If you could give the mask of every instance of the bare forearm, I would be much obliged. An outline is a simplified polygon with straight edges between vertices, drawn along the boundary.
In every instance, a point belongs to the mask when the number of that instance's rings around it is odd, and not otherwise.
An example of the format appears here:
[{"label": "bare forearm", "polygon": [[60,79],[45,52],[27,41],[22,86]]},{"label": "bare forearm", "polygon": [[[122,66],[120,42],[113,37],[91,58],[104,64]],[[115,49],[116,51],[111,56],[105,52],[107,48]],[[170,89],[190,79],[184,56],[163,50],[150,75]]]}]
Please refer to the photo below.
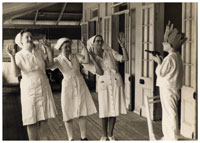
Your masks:
[{"label": "bare forearm", "polygon": [[128,53],[126,49],[127,48],[122,47],[123,55],[123,61],[128,61],[129,59]]},{"label": "bare forearm", "polygon": [[81,42],[81,45],[83,49],[83,53],[84,53],[83,57],[81,61],[81,63],[86,64],[88,64],[90,60],[89,52],[88,51],[84,44]]},{"label": "bare forearm", "polygon": [[99,75],[103,75],[103,70],[102,69],[95,60],[92,60],[93,63],[95,67],[97,75],[98,74]]},{"label": "bare forearm", "polygon": [[47,55],[47,67],[51,67],[53,64],[53,50],[52,50],[49,48],[46,49]]},{"label": "bare forearm", "polygon": [[13,57],[11,57],[11,64],[12,74],[16,77],[18,77],[20,73],[20,71],[16,64],[15,58]]},{"label": "bare forearm", "polygon": [[124,33],[120,33],[119,37],[118,38],[118,42],[120,45],[122,49],[123,53],[122,61],[128,61],[129,59],[129,57],[127,51],[125,47],[125,37]]},{"label": "bare forearm", "polygon": [[83,65],[84,64],[88,64],[90,59],[88,50],[84,47],[83,49],[84,51],[84,56],[82,60]]}]

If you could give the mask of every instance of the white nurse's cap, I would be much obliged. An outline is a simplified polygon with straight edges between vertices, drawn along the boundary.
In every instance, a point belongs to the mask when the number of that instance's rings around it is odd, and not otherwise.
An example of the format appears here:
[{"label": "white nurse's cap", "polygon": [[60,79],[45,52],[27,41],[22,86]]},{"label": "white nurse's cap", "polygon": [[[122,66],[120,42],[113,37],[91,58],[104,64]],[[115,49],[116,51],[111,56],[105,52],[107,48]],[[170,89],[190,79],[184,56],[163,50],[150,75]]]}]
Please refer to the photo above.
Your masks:
[{"label": "white nurse's cap", "polygon": [[69,41],[70,39],[65,37],[63,38],[58,39],[58,40],[54,48],[58,50],[60,49],[62,45],[65,41]]},{"label": "white nurse's cap", "polygon": [[21,48],[23,48],[23,46],[21,42],[21,36],[22,38],[21,33],[21,32],[17,34],[15,38],[15,43]]}]

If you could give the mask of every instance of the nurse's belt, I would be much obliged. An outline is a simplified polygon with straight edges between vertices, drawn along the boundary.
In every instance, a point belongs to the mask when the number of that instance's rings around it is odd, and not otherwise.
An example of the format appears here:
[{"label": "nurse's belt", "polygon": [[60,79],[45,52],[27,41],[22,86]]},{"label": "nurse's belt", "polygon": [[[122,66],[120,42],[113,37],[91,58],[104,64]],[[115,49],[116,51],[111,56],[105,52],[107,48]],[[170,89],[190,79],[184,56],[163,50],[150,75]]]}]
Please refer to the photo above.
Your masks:
[{"label": "nurse's belt", "polygon": [[[148,126],[149,136],[149,140],[151,141],[155,141],[156,140],[153,130],[153,129],[150,113],[149,104],[161,103],[160,102],[160,98],[159,100],[160,96],[156,96],[152,97],[144,96],[145,100],[146,114]],[[154,101],[154,99],[158,99],[156,100]],[[152,100],[153,100],[153,101],[149,101]]]}]

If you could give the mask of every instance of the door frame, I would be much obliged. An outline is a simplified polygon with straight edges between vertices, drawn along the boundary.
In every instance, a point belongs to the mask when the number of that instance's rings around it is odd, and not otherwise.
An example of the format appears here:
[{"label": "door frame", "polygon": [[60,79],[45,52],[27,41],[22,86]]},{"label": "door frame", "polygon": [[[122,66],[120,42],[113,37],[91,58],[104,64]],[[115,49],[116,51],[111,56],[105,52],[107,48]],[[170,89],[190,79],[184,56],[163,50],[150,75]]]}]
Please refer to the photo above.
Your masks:
[{"label": "door frame", "polygon": [[[195,15],[192,15],[192,18],[190,18],[191,16],[188,18],[184,15],[186,12],[185,3],[182,4],[182,30],[183,32],[187,32],[187,27],[185,27],[185,22],[188,22],[185,20],[192,20],[192,27],[190,30],[192,36],[187,39],[191,41],[186,41],[186,42],[182,47],[182,57],[184,65],[184,70],[186,65],[194,64],[193,68],[196,73],[197,74],[192,74],[191,72],[189,76],[194,76],[190,78],[191,82],[193,82],[194,85],[192,85],[192,83],[188,85],[183,85],[182,90],[181,88],[182,93],[181,104],[181,128],[180,130],[182,135],[189,138],[196,139],[197,139],[197,130],[198,126],[197,119],[198,114],[197,109],[197,97],[195,97],[195,94],[197,94],[197,76],[198,78],[197,69],[198,55],[197,50],[198,52],[198,46],[197,42],[198,32],[196,32],[196,30],[198,27],[198,23],[197,19],[198,13],[198,7],[196,3],[186,3],[187,4],[191,4],[191,10],[195,10],[190,13]],[[190,47],[194,49],[193,53],[196,53],[196,60],[194,59],[192,59],[192,56],[195,54],[190,53],[191,58],[191,63],[186,63],[187,61],[185,63],[185,51],[184,47],[187,51],[186,43],[188,42],[192,42],[193,43],[193,47]],[[187,107],[183,106],[190,103],[193,107],[195,111],[192,113],[195,114],[191,118],[190,122],[187,122],[185,117],[186,117],[184,110]],[[186,77],[185,74],[187,75],[185,70],[184,74],[184,78]],[[195,39],[190,39],[191,37]],[[188,94],[184,93],[187,92],[188,92]],[[194,31],[195,33],[195,34],[193,33]]]}]

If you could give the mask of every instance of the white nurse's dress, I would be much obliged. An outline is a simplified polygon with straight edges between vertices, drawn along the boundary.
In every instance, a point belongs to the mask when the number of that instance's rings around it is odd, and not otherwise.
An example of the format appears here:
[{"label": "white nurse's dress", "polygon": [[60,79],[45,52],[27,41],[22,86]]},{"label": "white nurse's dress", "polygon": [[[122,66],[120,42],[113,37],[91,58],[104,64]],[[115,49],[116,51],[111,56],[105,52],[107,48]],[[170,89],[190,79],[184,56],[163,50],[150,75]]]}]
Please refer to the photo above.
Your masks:
[{"label": "white nurse's dress", "polygon": [[[118,71],[117,65],[117,61],[121,62],[122,60],[122,55],[112,49],[105,49],[103,54],[103,58],[97,57],[96,56],[97,64],[98,62],[103,70],[104,74],[101,76],[98,75],[97,80],[98,84],[98,91],[99,111],[99,116],[100,118],[111,117],[115,117],[119,115],[120,114],[127,114],[125,99],[124,88],[123,81],[121,76]],[[92,66],[91,62],[90,64],[84,64],[84,68],[89,71],[95,74],[96,74],[96,71],[93,64]]]},{"label": "white nurse's dress", "polygon": [[47,77],[45,71],[45,60],[43,51],[38,48],[34,48],[31,52],[26,51],[22,49],[22,50],[17,53],[15,57],[17,66],[18,66],[21,71],[22,79],[20,83],[21,92],[21,96],[22,114],[23,125],[28,125],[33,124],[39,121],[48,119],[49,118],[53,118],[56,116],[57,112],[52,93],[48,78]]},{"label": "white nurse's dress", "polygon": [[82,76],[80,72],[80,65],[78,61],[77,55],[74,54],[72,60],[70,61],[64,56],[60,54],[58,57],[54,58],[54,65],[53,69],[58,68],[62,73],[64,77],[62,81],[61,103],[61,104],[63,116],[63,121],[68,121],[72,119],[93,114],[97,112],[92,97],[83,77]]}]

